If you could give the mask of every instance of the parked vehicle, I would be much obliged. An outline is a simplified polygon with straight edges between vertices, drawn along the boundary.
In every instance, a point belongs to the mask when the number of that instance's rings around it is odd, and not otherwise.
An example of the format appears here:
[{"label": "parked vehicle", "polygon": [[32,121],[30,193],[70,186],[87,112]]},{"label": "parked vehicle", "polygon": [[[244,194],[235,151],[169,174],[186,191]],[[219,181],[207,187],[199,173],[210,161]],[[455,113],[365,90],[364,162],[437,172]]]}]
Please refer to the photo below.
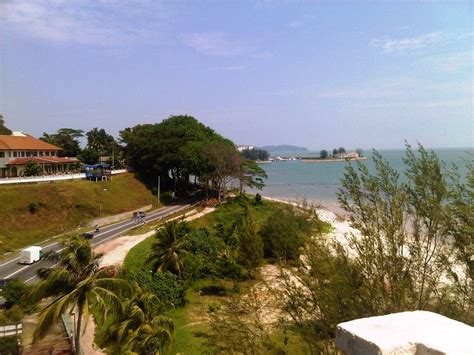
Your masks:
[{"label": "parked vehicle", "polygon": [[89,232],[84,232],[86,233],[82,233],[82,237],[85,239],[93,239],[94,235],[93,233]]},{"label": "parked vehicle", "polygon": [[40,260],[43,256],[43,251],[41,247],[37,246],[31,246],[20,251],[20,264],[32,264]]},{"label": "parked vehicle", "polygon": [[95,227],[95,231],[96,233],[100,232],[100,225],[96,225]]}]

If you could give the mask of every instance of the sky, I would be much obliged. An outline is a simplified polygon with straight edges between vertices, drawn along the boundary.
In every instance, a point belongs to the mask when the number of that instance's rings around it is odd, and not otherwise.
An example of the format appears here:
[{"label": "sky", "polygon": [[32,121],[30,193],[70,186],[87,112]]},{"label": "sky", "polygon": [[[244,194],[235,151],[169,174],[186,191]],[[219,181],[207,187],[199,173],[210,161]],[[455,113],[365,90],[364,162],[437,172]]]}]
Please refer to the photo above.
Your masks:
[{"label": "sky", "polygon": [[272,144],[293,144],[316,150],[338,146],[382,149],[403,147],[405,140],[414,144],[418,141],[428,147],[474,147],[473,88],[474,14],[472,1],[368,1],[188,0],[171,1],[151,0],[0,0],[0,110],[9,129],[25,131],[36,136],[65,127],[89,130],[95,127],[104,128],[116,137],[121,129],[139,124],[159,122],[171,115],[189,114],[239,144],[265,145]]}]

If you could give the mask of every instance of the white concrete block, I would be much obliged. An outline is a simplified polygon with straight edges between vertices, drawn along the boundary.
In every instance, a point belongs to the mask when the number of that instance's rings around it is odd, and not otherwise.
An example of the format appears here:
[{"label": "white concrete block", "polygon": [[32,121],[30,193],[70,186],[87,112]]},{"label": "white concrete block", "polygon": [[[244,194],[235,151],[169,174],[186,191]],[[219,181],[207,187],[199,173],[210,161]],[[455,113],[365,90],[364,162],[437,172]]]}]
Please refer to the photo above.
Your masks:
[{"label": "white concrete block", "polygon": [[336,344],[345,354],[356,355],[388,354],[393,355],[403,354],[430,355],[452,354],[461,355],[474,355],[474,328],[465,324],[432,312],[422,311],[396,313],[382,316],[359,319],[338,324],[336,335]]}]

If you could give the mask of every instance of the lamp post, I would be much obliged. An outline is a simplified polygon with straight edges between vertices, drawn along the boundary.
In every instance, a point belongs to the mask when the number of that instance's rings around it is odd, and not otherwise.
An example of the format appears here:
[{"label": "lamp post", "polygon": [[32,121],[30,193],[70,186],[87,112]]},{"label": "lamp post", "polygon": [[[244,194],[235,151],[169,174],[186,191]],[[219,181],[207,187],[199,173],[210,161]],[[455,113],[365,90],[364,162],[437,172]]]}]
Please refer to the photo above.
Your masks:
[{"label": "lamp post", "polygon": [[106,190],[108,189],[104,188],[99,190],[99,217],[101,216],[102,206],[102,192],[104,191],[108,191]]},{"label": "lamp post", "polygon": [[71,334],[72,338],[73,351],[75,352],[76,348],[75,340],[76,326],[76,315],[72,308],[69,314],[73,316],[73,323],[72,336]]}]

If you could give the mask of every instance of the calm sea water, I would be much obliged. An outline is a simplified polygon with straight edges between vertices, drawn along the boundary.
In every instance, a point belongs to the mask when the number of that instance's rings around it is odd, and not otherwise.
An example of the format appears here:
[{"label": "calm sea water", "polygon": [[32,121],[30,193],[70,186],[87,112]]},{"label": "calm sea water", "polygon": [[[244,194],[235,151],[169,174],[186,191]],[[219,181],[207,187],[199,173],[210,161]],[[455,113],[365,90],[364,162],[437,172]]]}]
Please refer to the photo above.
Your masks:
[{"label": "calm sea water", "polygon": [[[336,193],[340,185],[340,181],[343,176],[345,167],[348,162],[306,163],[299,161],[286,161],[264,164],[260,165],[267,172],[268,178],[262,194],[266,196],[288,200],[299,200],[306,199],[309,201],[319,203],[331,210],[339,212]],[[474,157],[474,148],[466,148],[464,149],[434,149],[439,158],[448,166],[454,164],[458,165],[462,173],[466,172],[465,161],[472,161]],[[387,159],[391,166],[398,170],[403,176],[404,167],[403,158],[405,154],[405,150],[380,150],[379,152]],[[281,156],[318,156],[319,152],[303,152],[299,153],[291,152],[286,153],[281,153]],[[371,169],[373,169],[373,163],[371,160],[372,152],[363,153],[369,158],[363,162]],[[255,193],[258,191],[251,191]]]}]

